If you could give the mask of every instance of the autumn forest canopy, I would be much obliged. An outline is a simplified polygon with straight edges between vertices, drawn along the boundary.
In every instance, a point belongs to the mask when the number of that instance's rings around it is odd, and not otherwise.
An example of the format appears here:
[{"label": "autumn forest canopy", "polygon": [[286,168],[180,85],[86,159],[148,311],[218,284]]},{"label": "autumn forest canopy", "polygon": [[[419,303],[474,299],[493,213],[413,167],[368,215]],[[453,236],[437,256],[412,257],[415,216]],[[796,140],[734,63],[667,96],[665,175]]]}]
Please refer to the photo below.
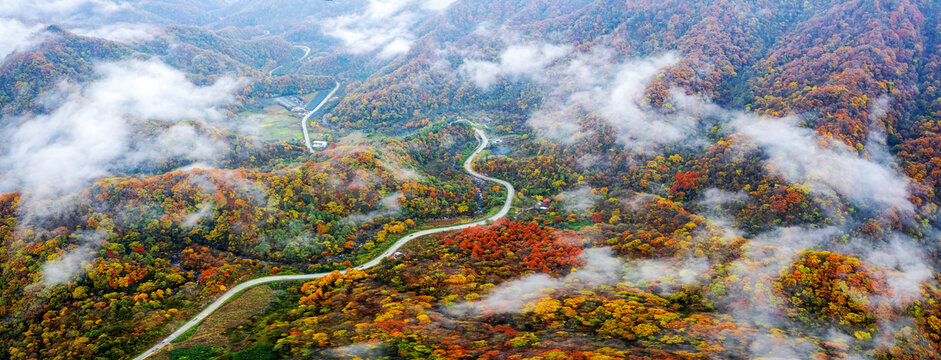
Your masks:
[{"label": "autumn forest canopy", "polygon": [[11,0],[0,6],[0,226],[0,359],[526,359],[941,359],[941,2],[934,0],[571,0],[335,0],[331,1]]}]

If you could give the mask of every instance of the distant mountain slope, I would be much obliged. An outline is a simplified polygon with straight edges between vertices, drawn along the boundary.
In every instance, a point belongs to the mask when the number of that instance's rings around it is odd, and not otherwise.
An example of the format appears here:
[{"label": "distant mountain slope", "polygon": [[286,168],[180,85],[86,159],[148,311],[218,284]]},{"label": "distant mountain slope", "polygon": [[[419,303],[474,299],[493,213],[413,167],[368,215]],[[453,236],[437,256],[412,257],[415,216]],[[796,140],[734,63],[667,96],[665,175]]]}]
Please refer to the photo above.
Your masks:
[{"label": "distant mountain slope", "polygon": [[[0,147],[0,183],[12,192],[0,197],[0,358],[131,358],[159,341],[225,290],[256,277],[341,270],[314,281],[274,283],[250,318],[220,310],[212,315],[225,329],[201,326],[187,342],[171,344],[171,358],[568,359],[940,359],[941,335],[941,2],[934,0],[507,0],[283,0],[129,0],[108,13],[91,6],[107,0],[81,0],[82,7],[44,31],[44,40],[0,62],[0,132],[11,135]],[[468,176],[461,169],[485,130],[491,142],[472,162],[475,170],[515,185],[507,219],[458,232],[417,239],[374,268],[353,270],[411,232],[491,216],[503,203],[506,189]],[[146,24],[147,36],[124,44],[63,31],[122,22]],[[295,130],[306,113],[293,105],[319,102],[334,85],[339,89],[327,107],[306,122],[327,145],[313,152],[298,144]],[[263,141],[251,135],[265,129],[276,138],[296,142]],[[280,108],[271,97],[302,94]],[[105,78],[102,91],[86,93]]]},{"label": "distant mountain slope", "polygon": [[168,62],[191,72],[205,75],[223,73],[229,71],[249,72],[253,69],[260,69],[266,67],[273,67],[294,57],[291,45],[279,38],[266,38],[258,40],[245,40],[221,36],[214,32],[200,28],[174,25],[161,28],[162,36],[144,46],[156,55],[166,56]]},{"label": "distant mountain slope", "polygon": [[[483,90],[460,76],[459,66],[475,53],[477,58],[494,59],[509,45],[528,43],[548,43],[571,46],[577,54],[588,54],[603,47],[628,60],[672,52],[678,57],[677,62],[663,71],[663,77],[646,90],[652,106],[664,106],[669,89],[676,87],[689,94],[704,96],[717,104],[775,117],[799,114],[809,127],[841,140],[853,148],[865,153],[868,141],[887,142],[891,148],[906,142],[903,158],[909,159],[908,172],[929,180],[920,192],[935,196],[932,160],[909,149],[916,143],[933,143],[934,126],[919,119],[935,118],[941,103],[937,101],[938,27],[936,2],[922,0],[785,2],[724,0],[698,2],[678,1],[584,1],[555,6],[536,0],[489,4],[473,1],[457,1],[446,11],[428,19],[416,28],[417,46],[363,82],[344,99],[331,118],[340,125],[356,128],[396,128],[414,119],[490,104],[524,120],[528,111],[519,111],[513,103],[537,108],[551,89],[542,89],[526,81],[500,80],[494,89]],[[868,138],[874,129],[883,128],[876,139]],[[488,29],[512,36],[493,36]],[[488,19],[481,26],[475,19]]]},{"label": "distant mountain slope", "polygon": [[0,64],[0,108],[4,114],[41,111],[42,107],[37,98],[42,93],[61,81],[81,82],[89,79],[95,64],[100,61],[112,61],[131,55],[133,51],[121,44],[104,40],[77,36],[54,26],[49,26],[41,36],[49,36],[38,48],[32,51],[16,53],[10,56]]}]

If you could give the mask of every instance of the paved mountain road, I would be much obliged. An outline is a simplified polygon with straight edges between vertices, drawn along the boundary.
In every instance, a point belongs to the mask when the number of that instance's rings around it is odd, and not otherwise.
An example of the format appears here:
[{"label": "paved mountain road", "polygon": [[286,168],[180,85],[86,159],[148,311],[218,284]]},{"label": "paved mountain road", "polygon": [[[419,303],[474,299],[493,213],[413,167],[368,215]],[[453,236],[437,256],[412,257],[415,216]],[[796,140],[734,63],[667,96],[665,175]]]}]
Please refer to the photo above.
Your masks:
[{"label": "paved mountain road", "polygon": [[[302,49],[306,52],[305,53],[298,61],[302,61],[307,58],[308,55],[310,54],[311,50],[309,47],[302,45],[294,45],[293,47]],[[268,76],[273,76],[273,72],[282,67],[284,65],[279,65],[279,66],[269,71]]]},{"label": "paved mountain road", "polygon": [[[370,268],[378,265],[382,259],[391,256],[403,246],[412,240],[426,235],[457,230],[485,224],[503,217],[509,212],[516,189],[508,182],[481,174],[472,169],[473,159],[489,145],[489,139],[483,131],[474,128],[475,133],[481,142],[473,153],[464,161],[464,169],[472,176],[502,185],[507,188],[507,197],[503,206],[496,214],[484,220],[470,223],[424,230],[410,234],[400,239],[381,255],[355,268],[361,270]],[[281,275],[258,278],[244,282],[230,289],[193,318],[153,347],[138,356],[133,360],[142,360],[155,353],[197,325],[225,303],[242,291],[256,285],[279,281],[302,280],[316,279],[330,274],[331,272],[291,275]],[[306,116],[304,121],[320,107],[320,105]],[[472,124],[469,120],[461,120]],[[339,87],[339,82],[334,91]],[[342,273],[346,273],[345,269]]]}]

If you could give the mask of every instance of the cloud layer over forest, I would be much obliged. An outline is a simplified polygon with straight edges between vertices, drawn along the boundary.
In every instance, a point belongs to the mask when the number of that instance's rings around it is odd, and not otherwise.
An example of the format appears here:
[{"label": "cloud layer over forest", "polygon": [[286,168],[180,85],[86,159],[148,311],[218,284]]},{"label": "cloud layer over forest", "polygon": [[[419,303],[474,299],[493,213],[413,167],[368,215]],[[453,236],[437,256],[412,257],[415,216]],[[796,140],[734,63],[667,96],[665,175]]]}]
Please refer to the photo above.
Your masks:
[{"label": "cloud layer over forest", "polygon": [[95,179],[184,149],[203,160],[212,160],[218,153],[211,140],[199,139],[189,125],[176,125],[158,135],[152,146],[131,146],[129,139],[133,126],[140,126],[142,121],[157,120],[176,122],[185,120],[211,122],[223,120],[224,114],[219,106],[234,102],[234,92],[242,82],[232,78],[222,78],[209,86],[197,86],[186,79],[183,73],[155,60],[145,61],[132,60],[98,65],[95,71],[99,79],[83,85],[61,83],[56,95],[60,103],[52,113],[28,117],[11,122],[1,131],[10,141],[2,145],[3,155],[0,159],[0,192],[24,190],[28,199],[55,199],[76,191]]},{"label": "cloud layer over forest", "polygon": [[[840,141],[803,126],[800,113],[781,118],[768,118],[742,110],[724,108],[699,95],[691,95],[681,88],[669,89],[664,108],[651,106],[648,96],[651,86],[681,59],[671,53],[635,58],[622,58],[603,46],[576,50],[535,40],[508,44],[493,61],[481,59],[479,55],[465,57],[455,74],[482,92],[494,91],[502,82],[527,81],[543,92],[542,102],[527,115],[526,124],[541,138],[585,151],[578,143],[600,129],[588,124],[601,124],[610,128],[621,145],[643,159],[663,154],[663,149],[702,151],[715,143],[702,133],[702,128],[712,128],[722,139],[735,143],[735,152],[758,151],[762,156],[766,174],[796,184],[803,184],[820,204],[841,204],[841,199],[880,213],[912,214],[916,210],[909,198],[910,181],[898,168],[878,127],[891,99],[884,96],[871,104],[873,135],[860,152]],[[906,303],[921,298],[920,286],[931,279],[932,270],[914,238],[889,231],[891,241],[882,242],[864,235],[855,236],[844,245],[835,246],[857,221],[851,213],[842,223],[819,227],[779,227],[752,237],[749,247],[755,250],[732,264],[732,271],[742,276],[745,288],[760,289],[772,297],[765,283],[775,278],[805,249],[823,249],[857,256],[886,275],[889,292],[867,299],[874,304],[884,304],[899,311]],[[635,283],[651,279],[643,274],[677,278],[679,284],[694,281],[675,272],[693,268],[697,274],[708,273],[712,265],[703,258],[680,263],[675,259],[632,260],[633,274],[623,260],[612,256],[602,248],[585,249],[583,267],[560,279],[542,273],[502,283],[481,300],[458,304],[449,310],[458,315],[525,311],[525,305],[542,294],[600,284]],[[739,321],[770,324],[786,329],[799,326],[776,314],[774,305],[753,297],[753,293],[732,293],[727,298],[741,300],[741,308],[732,301],[730,313]],[[704,192],[701,204],[708,215],[725,219],[721,204],[750,201],[748,191],[730,192],[713,189]],[[753,339],[755,356],[805,356],[807,344],[786,344],[780,347],[768,346],[774,340],[757,335]],[[710,226],[731,227],[730,222],[716,221]],[[839,332],[833,329],[806,330],[812,333]],[[739,236],[741,230],[729,228],[724,233]]]},{"label": "cloud layer over forest", "polygon": [[437,12],[449,6],[455,0],[370,0],[368,5],[362,13],[343,15],[327,19],[322,24],[322,28],[325,34],[340,40],[344,46],[342,50],[355,54],[362,54],[377,51],[380,58],[387,58],[407,52],[416,38],[411,32],[411,28],[430,14]]}]

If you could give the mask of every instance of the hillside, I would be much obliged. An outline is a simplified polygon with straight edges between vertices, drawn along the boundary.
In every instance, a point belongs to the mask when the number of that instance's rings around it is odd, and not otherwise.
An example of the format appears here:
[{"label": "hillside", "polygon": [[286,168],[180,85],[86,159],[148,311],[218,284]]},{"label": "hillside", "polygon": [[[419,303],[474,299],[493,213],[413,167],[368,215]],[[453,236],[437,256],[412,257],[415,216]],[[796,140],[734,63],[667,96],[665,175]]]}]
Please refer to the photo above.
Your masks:
[{"label": "hillside", "polygon": [[[941,3],[931,0],[744,1],[479,0],[305,1],[81,1],[56,4],[18,4],[0,12],[0,32],[16,36],[0,55],[0,166],[0,346],[0,359],[41,359],[277,359],[940,359],[941,345],[941,27]],[[229,301],[192,327],[187,322],[220,297]],[[291,274],[245,292],[233,295],[245,281]],[[504,217],[460,230],[451,226]]]}]

